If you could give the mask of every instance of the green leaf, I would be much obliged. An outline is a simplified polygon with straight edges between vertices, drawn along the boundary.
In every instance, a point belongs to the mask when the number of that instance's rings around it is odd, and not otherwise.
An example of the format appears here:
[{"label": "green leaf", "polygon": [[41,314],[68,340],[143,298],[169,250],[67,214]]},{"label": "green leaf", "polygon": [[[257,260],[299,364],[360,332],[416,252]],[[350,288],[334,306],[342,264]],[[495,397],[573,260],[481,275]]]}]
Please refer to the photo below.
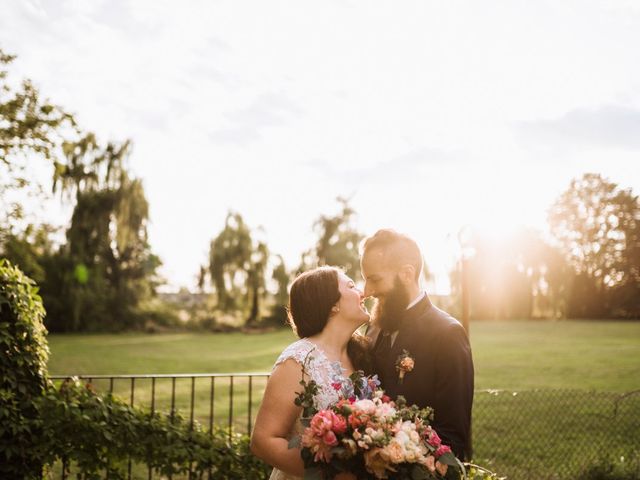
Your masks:
[{"label": "green leaf", "polygon": [[459,462],[458,460],[452,452],[447,452],[439,457],[438,460],[439,462],[450,466],[459,467]]}]

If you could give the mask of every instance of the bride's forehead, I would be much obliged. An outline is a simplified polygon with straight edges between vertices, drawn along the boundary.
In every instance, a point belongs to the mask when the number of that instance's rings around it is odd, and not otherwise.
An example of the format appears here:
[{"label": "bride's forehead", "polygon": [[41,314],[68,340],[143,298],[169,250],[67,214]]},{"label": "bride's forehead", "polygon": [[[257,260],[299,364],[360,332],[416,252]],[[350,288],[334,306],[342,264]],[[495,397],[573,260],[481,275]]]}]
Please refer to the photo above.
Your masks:
[{"label": "bride's forehead", "polygon": [[346,284],[353,281],[352,280],[350,277],[349,277],[343,272],[339,272],[338,275],[339,283],[342,284]]}]

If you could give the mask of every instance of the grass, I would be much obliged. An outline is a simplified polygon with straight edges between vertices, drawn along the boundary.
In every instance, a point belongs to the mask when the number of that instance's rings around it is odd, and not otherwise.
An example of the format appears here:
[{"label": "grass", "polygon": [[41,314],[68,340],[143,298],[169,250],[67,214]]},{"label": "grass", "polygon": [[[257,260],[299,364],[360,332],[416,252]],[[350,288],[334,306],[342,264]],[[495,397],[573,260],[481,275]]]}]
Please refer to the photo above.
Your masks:
[{"label": "grass", "polygon": [[48,371],[52,374],[112,374],[155,373],[202,373],[257,372],[270,370],[270,366],[284,347],[295,338],[290,331],[282,330],[277,332],[262,334],[229,333],[225,334],[191,333],[161,334],[130,334],[110,335],[94,334],[72,335],[49,335],[49,342],[51,353]]},{"label": "grass", "polygon": [[557,321],[559,322],[480,322],[471,325],[471,337],[476,373],[476,387],[482,389],[492,388],[501,389],[523,389],[546,388],[581,389],[617,392],[624,392],[640,388],[640,322]]},{"label": "grass", "polygon": [[[471,324],[471,337],[476,373],[476,388],[517,390],[539,388],[568,388],[622,392],[640,388],[640,322],[513,322],[479,322]],[[226,334],[187,333],[171,334],[77,335],[49,335],[51,353],[49,369],[51,374],[203,373],[242,372],[268,372],[280,351],[295,338],[289,330],[261,334],[230,333]]]},{"label": "grass", "polygon": [[[470,326],[476,376],[476,390],[498,389],[502,392],[478,392],[475,397],[473,430],[476,460],[514,478],[573,478],[586,467],[604,461],[616,461],[640,450],[640,394],[620,399],[620,394],[640,389],[640,323],[618,322],[534,322],[513,321],[509,322],[475,322]],[[285,330],[262,334],[201,334],[50,335],[51,353],[49,368],[51,374],[215,373],[238,372],[268,372],[281,350],[295,338],[291,332]],[[231,407],[237,429],[245,431],[260,402],[265,379],[254,379],[252,402],[248,402],[248,378],[237,378],[234,382],[234,402],[230,402],[228,379],[218,378],[215,385],[214,415],[217,422],[225,423]],[[195,418],[206,424],[209,420],[211,380],[197,379],[194,392]],[[176,383],[176,407],[188,415],[190,410],[191,379],[178,379]],[[156,385],[156,408],[170,410],[171,380],[157,380]],[[135,392],[135,404],[151,405],[151,380],[137,380]],[[131,388],[130,381],[118,380],[114,386],[115,392],[129,399]],[[108,382],[96,382],[99,388],[109,389]]]}]

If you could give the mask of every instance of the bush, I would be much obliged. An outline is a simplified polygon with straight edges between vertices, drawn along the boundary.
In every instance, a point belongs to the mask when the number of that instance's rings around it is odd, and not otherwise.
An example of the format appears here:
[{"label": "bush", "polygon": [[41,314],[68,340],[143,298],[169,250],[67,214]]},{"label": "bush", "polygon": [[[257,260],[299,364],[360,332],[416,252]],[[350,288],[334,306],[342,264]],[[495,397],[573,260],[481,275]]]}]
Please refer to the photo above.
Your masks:
[{"label": "bush", "polygon": [[5,259],[0,259],[0,478],[40,478],[42,470],[41,455],[43,446],[40,441],[42,432],[42,423],[39,413],[39,402],[45,390],[47,383],[46,363],[48,358],[48,346],[45,338],[46,332],[43,323],[45,312],[35,284],[17,268],[13,266]]},{"label": "bush", "polygon": [[113,395],[98,395],[89,384],[84,384],[73,378],[63,383],[58,390],[51,388],[42,399],[43,423],[45,427],[44,443],[48,446],[47,464],[52,465],[58,459],[62,459],[66,465],[75,465],[74,471],[91,479],[101,478],[105,472],[112,479],[127,478],[127,460],[137,463],[146,463],[158,474],[165,476],[186,474],[190,472],[196,475],[212,471],[213,478],[227,480],[240,478],[267,479],[270,468],[253,456],[249,450],[248,436],[234,435],[230,440],[227,431],[217,430],[211,433],[204,431],[196,421],[193,425],[178,414],[170,415],[162,413],[146,411],[138,407],[132,407]]},{"label": "bush", "polygon": [[128,459],[136,463],[146,463],[162,476],[190,473],[197,474],[211,471],[214,478],[224,480],[241,478],[266,479],[270,468],[250,454],[248,436],[233,435],[230,439],[226,431],[205,432],[197,423],[192,424],[176,413],[169,415],[131,406],[110,394],[100,395],[89,385],[70,378],[57,389],[48,379],[46,366],[48,349],[43,322],[45,312],[34,282],[4,259],[0,259],[0,479],[42,479],[44,465],[51,466],[60,459],[66,467],[70,465],[87,479],[102,478],[105,472],[112,479],[126,478]]}]

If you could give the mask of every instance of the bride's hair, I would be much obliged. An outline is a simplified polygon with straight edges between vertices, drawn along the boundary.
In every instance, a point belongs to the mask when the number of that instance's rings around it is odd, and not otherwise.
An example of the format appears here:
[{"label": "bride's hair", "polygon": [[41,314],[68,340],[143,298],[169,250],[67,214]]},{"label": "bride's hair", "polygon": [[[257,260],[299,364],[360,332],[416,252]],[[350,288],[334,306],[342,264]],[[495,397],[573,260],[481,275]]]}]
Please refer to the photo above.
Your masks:
[{"label": "bride's hair", "polygon": [[302,273],[293,282],[290,290],[288,312],[289,323],[300,338],[309,337],[321,332],[327,324],[332,308],[339,300],[341,296],[339,289],[338,268],[327,266],[323,266]]},{"label": "bride's hair", "polygon": [[[323,266],[305,272],[299,275],[292,284],[289,296],[288,317],[290,325],[299,338],[309,337],[319,333],[325,328],[331,314],[331,309],[340,299],[338,268],[329,266]],[[357,369],[361,369],[370,374],[369,338],[355,332],[349,342],[347,349],[349,356]]]}]

